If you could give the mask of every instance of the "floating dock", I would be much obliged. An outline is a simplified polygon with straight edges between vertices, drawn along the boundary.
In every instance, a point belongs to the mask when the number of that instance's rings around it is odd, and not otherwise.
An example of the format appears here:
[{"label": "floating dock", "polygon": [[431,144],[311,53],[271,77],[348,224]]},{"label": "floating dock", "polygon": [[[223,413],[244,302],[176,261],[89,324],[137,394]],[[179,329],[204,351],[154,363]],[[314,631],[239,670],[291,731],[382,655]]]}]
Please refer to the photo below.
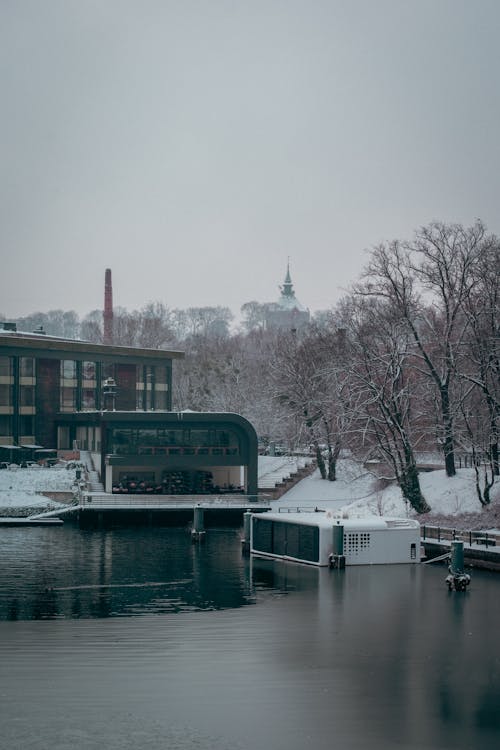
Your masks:
[{"label": "floating dock", "polygon": [[0,517],[0,526],[12,527],[41,526],[52,526],[63,525],[63,521],[58,518],[41,518],[19,517]]}]

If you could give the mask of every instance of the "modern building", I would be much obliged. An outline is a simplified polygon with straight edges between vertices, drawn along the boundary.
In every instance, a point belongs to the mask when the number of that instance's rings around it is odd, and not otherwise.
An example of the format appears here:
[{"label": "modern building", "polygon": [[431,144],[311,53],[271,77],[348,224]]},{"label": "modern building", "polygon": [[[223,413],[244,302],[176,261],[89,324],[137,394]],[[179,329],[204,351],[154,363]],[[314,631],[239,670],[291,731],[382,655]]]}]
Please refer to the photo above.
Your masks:
[{"label": "modern building", "polygon": [[94,465],[100,464],[100,474],[106,491],[121,494],[131,493],[181,495],[240,493],[256,496],[258,491],[257,482],[257,437],[254,429],[248,421],[239,415],[230,413],[175,412],[115,411],[60,415],[60,426],[70,434],[76,435],[79,448],[90,444],[87,439],[98,433],[101,443],[100,451],[94,451]]},{"label": "modern building", "polygon": [[295,296],[288,263],[284,284],[280,287],[281,293],[280,297],[277,302],[269,306],[266,316],[266,328],[272,330],[278,330],[297,331],[307,326],[310,320],[310,311],[304,308]]},{"label": "modern building", "polygon": [[18,332],[13,324],[0,323],[0,453],[6,456],[23,449],[35,453],[37,449],[69,451],[74,448],[91,452],[107,491],[130,491],[139,484],[150,492],[167,492],[177,494],[231,490],[257,495],[257,440],[253,426],[237,414],[172,413],[172,363],[184,356],[183,352],[97,344],[48,336],[41,331],[34,333]]}]

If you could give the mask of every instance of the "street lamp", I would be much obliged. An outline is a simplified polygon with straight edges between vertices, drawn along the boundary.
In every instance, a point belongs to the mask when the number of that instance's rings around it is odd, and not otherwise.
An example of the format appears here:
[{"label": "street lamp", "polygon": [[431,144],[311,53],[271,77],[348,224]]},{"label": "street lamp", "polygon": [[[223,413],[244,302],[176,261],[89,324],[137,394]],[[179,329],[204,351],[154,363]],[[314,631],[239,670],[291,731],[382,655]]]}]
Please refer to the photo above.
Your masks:
[{"label": "street lamp", "polygon": [[102,387],[103,402],[104,410],[110,410],[115,411],[115,402],[117,391],[117,387],[116,382],[113,377],[109,377],[104,380]]}]

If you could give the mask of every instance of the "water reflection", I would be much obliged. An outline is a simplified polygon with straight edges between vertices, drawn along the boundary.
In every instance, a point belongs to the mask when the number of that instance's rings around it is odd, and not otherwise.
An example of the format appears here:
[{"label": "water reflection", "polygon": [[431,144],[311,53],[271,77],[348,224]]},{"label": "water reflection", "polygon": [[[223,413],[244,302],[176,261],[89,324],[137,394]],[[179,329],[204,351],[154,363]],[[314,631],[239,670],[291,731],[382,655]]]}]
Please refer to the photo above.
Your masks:
[{"label": "water reflection", "polygon": [[489,750],[500,746],[500,730],[497,709],[500,698],[500,657],[495,626],[500,619],[499,575],[476,572],[466,593],[447,592],[444,566],[368,566],[336,571],[242,557],[238,533],[211,530],[204,545],[193,545],[187,531],[171,529],[112,530],[92,533],[69,528],[7,530],[0,546],[0,661],[5,686],[0,705],[3,748],[39,748],[76,745],[88,748],[231,748],[238,750],[356,749],[366,747],[387,750]]},{"label": "water reflection", "polygon": [[13,620],[25,619],[100,618],[189,610],[223,609],[253,603],[248,562],[242,561],[238,534],[233,530],[211,531],[203,545],[193,544],[186,530],[160,528],[131,530],[127,529],[91,532],[68,528],[63,530],[47,529],[9,529],[0,548],[0,619]]}]

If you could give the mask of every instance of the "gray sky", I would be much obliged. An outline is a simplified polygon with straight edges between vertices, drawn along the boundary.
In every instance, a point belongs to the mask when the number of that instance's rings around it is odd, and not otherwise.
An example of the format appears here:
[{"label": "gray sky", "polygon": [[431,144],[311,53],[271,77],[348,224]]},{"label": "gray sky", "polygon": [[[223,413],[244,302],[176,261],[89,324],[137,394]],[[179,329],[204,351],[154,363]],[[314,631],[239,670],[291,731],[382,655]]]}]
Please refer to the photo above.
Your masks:
[{"label": "gray sky", "polygon": [[494,0],[24,0],[0,0],[0,83],[2,114],[0,121],[0,312],[10,317],[57,308],[75,309],[80,315],[103,305],[104,268],[113,268],[114,303],[132,310],[154,299],[173,307],[228,305],[236,314],[244,302],[276,300],[289,257],[297,297],[312,310],[329,308],[358,275],[366,259],[364,250],[385,239],[410,237],[416,228],[435,219],[468,224],[481,217],[492,231],[499,234],[500,124],[500,1]]}]

